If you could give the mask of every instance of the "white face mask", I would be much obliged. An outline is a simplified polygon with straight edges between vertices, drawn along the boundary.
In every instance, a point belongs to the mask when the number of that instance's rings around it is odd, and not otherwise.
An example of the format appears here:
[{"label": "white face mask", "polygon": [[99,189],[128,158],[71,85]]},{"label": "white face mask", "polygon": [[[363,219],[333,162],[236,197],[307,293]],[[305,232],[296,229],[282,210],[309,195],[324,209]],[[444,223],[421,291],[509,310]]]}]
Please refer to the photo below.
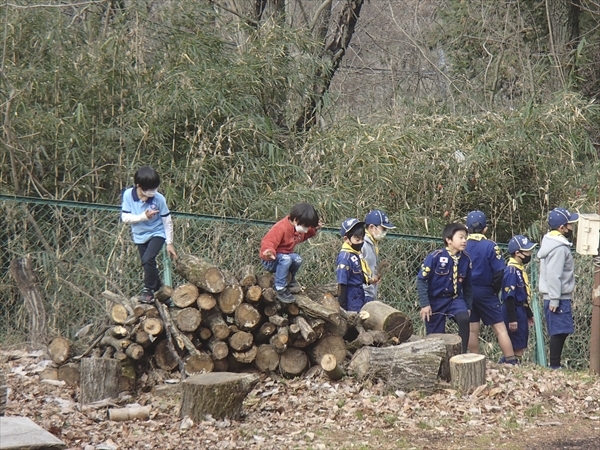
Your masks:
[{"label": "white face mask", "polygon": [[381,231],[379,228],[377,233],[373,235],[373,238],[378,241],[382,240],[386,236],[387,232],[387,230],[385,230]]},{"label": "white face mask", "polygon": [[158,190],[159,189],[151,189],[146,191],[142,190],[142,194],[147,197],[153,197],[157,194]]},{"label": "white face mask", "polygon": [[296,225],[295,228],[296,232],[301,233],[307,233],[309,230],[309,228],[304,226]]}]

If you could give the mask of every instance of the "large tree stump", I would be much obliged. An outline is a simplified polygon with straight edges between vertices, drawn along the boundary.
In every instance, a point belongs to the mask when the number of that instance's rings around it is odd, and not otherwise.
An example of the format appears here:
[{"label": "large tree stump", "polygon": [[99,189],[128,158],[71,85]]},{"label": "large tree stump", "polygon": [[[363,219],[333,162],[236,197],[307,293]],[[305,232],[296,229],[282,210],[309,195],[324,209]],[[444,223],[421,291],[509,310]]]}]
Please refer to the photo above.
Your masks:
[{"label": "large tree stump", "polygon": [[171,297],[172,300],[175,305],[180,308],[186,308],[190,306],[196,302],[198,297],[200,293],[196,285],[188,283],[178,286],[174,291]]},{"label": "large tree stump", "polygon": [[220,269],[207,261],[189,254],[180,254],[174,264],[176,272],[191,283],[211,293],[221,293],[226,286],[225,277]]},{"label": "large tree stump", "polygon": [[57,336],[52,340],[48,346],[48,352],[51,359],[55,364],[60,365],[65,363],[69,359],[72,354],[72,350],[70,342],[65,338],[61,336]]},{"label": "large tree stump", "polygon": [[303,350],[296,348],[289,348],[281,354],[279,365],[282,375],[289,377],[294,377],[302,374],[307,367],[309,363],[307,355]]},{"label": "large tree stump", "polygon": [[320,364],[323,357],[327,354],[333,354],[338,362],[338,363],[342,363],[346,356],[346,344],[343,338],[338,336],[330,335],[331,336],[326,336],[319,340],[312,348],[309,353],[309,355],[314,364]]},{"label": "large tree stump", "polygon": [[46,321],[46,313],[42,296],[39,290],[36,276],[32,266],[31,259],[29,257],[15,259],[11,262],[9,272],[14,279],[21,294],[24,300],[25,307],[29,316],[28,341],[35,347],[44,347],[47,343],[48,333]]},{"label": "large tree stump", "polygon": [[259,381],[259,377],[255,374],[220,372],[192,376],[183,381],[181,386],[182,402],[180,412],[182,418],[187,416],[195,422],[202,422],[207,414],[216,419],[222,419],[226,417],[235,420],[240,418],[244,399]]},{"label": "large tree stump", "polygon": [[81,387],[80,404],[88,404],[97,401],[109,398],[117,398],[119,393],[119,387],[121,376],[121,363],[115,359],[97,358],[83,358],[80,363],[80,383]]},{"label": "large tree stump", "polygon": [[387,332],[390,336],[397,337],[401,343],[407,341],[413,333],[413,326],[411,320],[407,315],[384,303],[377,301],[372,301],[367,303],[362,307],[361,312],[365,311],[369,313],[369,317],[362,323],[366,330],[381,330]]},{"label": "large tree stump", "polygon": [[370,377],[382,380],[392,391],[397,389],[407,392],[417,390],[431,392],[436,388],[437,376],[441,362],[446,352],[444,341],[437,339],[425,339],[414,342],[409,342],[395,346],[381,347],[364,347],[356,351],[348,366],[348,371],[357,375],[359,379]]},{"label": "large tree stump", "polygon": [[269,345],[265,344],[258,347],[258,351],[255,360],[255,364],[260,371],[266,373],[275,371],[279,365],[280,355]]},{"label": "large tree stump", "polygon": [[486,384],[486,359],[485,355],[467,353],[469,354],[460,354],[450,358],[450,369],[451,383],[454,388],[462,392],[467,392],[480,386]]},{"label": "large tree stump", "polygon": [[459,335],[444,333],[434,333],[426,336],[425,339],[440,339],[444,341],[446,349],[446,354],[441,363],[438,375],[439,378],[445,381],[449,382],[451,381],[450,364],[449,362],[452,357],[462,353],[462,341]]}]

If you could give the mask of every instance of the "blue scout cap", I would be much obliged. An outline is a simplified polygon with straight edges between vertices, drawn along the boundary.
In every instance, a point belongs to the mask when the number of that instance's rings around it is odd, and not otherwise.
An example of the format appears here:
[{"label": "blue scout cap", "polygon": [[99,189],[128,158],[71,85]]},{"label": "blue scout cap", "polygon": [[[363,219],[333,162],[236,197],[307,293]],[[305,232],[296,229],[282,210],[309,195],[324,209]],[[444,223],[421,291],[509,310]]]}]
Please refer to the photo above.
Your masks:
[{"label": "blue scout cap", "polygon": [[508,252],[513,255],[515,252],[520,250],[525,251],[532,250],[537,244],[531,241],[526,237],[522,235],[516,235],[512,237],[508,244]]},{"label": "blue scout cap", "polygon": [[382,226],[387,229],[392,229],[397,228],[390,222],[389,218],[383,211],[375,209],[371,211],[366,215],[365,220],[366,225]]},{"label": "blue scout cap", "polygon": [[482,211],[476,210],[470,212],[467,216],[466,223],[467,229],[480,228],[484,229],[487,225],[487,220],[485,215]]},{"label": "blue scout cap", "polygon": [[549,212],[548,217],[548,224],[551,229],[558,229],[559,227],[568,223],[573,223],[578,221],[579,217],[578,213],[570,213],[566,208],[558,207]]},{"label": "blue scout cap", "polygon": [[364,227],[365,223],[355,218],[346,218],[342,223],[341,229],[340,230],[340,234],[342,237],[344,236],[351,230],[355,227],[359,225]]}]

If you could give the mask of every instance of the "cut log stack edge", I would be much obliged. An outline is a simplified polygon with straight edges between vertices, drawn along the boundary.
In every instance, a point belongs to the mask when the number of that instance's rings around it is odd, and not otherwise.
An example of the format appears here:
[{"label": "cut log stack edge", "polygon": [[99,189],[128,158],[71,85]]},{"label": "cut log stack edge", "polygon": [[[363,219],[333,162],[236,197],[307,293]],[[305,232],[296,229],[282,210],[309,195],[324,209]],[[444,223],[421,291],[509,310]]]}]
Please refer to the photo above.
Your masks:
[{"label": "cut log stack edge", "polygon": [[[449,377],[448,359],[455,354],[456,342],[451,340],[422,345],[416,351],[413,342],[402,344],[411,337],[413,330],[411,320],[405,314],[381,302],[368,302],[360,313],[347,312],[340,308],[335,296],[336,284],[308,288],[296,296],[294,304],[284,305],[276,300],[272,273],[256,275],[253,266],[244,266],[234,275],[197,256],[180,254],[174,269],[186,282],[174,288],[165,285],[156,293],[154,304],[142,304],[109,291],[102,294],[107,303],[112,324],[101,329],[82,354],[72,357],[71,343],[63,337],[54,338],[48,349],[55,366],[41,376],[77,383],[81,379],[82,397],[87,390],[92,402],[107,392],[89,392],[99,389],[97,379],[85,381],[86,374],[78,372],[79,363],[87,359],[96,358],[92,364],[81,364],[81,370],[100,372],[114,369],[114,360],[120,363],[120,386],[105,386],[109,391],[133,389],[139,367],[157,367],[168,373],[179,371],[182,378],[192,374],[212,372],[243,372],[252,370],[292,377],[300,375],[312,366],[319,365],[325,374],[333,380],[338,380],[348,371],[361,377],[371,376],[389,381],[394,375],[402,372],[393,361],[407,365],[414,374],[413,364],[426,364],[425,370],[434,370],[433,379]],[[409,388],[423,388],[424,380],[433,378],[419,376]],[[102,359],[111,360],[105,369],[98,367]],[[406,348],[402,356],[390,347]],[[172,299],[174,307],[169,308],[164,303]],[[86,388],[85,383],[96,384]]]}]

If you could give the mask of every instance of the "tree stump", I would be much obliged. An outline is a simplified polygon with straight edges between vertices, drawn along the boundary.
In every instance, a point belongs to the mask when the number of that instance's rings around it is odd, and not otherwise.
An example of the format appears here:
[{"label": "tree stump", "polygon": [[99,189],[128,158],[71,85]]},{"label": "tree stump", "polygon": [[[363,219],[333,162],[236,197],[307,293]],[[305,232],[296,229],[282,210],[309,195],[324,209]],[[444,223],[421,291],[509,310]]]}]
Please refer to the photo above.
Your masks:
[{"label": "tree stump", "polygon": [[446,352],[444,341],[437,339],[424,339],[419,341],[409,342],[395,346],[381,347],[364,347],[356,351],[348,366],[348,371],[357,375],[359,379],[370,377],[382,380],[392,390],[398,389],[407,392],[417,390],[431,392],[436,388],[437,376],[441,362]]},{"label": "tree stump", "polygon": [[323,371],[332,381],[336,381],[342,378],[344,375],[342,368],[338,365],[337,360],[335,356],[331,354],[325,354],[321,360],[320,364]]},{"label": "tree stump", "polygon": [[191,283],[211,293],[221,293],[225,287],[225,277],[219,268],[205,260],[189,254],[180,254],[174,264],[176,272]]},{"label": "tree stump", "polygon": [[203,421],[206,415],[210,415],[216,419],[228,418],[235,420],[240,418],[244,399],[259,381],[259,377],[255,374],[220,372],[192,376],[183,381],[181,386],[182,400],[180,414],[182,418],[188,416],[195,422]]},{"label": "tree stump", "polygon": [[88,404],[97,401],[109,398],[117,398],[119,393],[119,387],[121,376],[121,363],[115,359],[97,358],[83,358],[80,363],[80,383],[81,387],[80,404]]},{"label": "tree stump", "polygon": [[28,340],[34,347],[41,347],[46,345],[48,334],[45,308],[42,295],[38,287],[38,282],[33,269],[31,260],[28,256],[27,258],[18,258],[11,261],[9,272],[14,279],[24,300],[25,307],[29,316]]},{"label": "tree stump", "polygon": [[450,367],[451,383],[454,388],[462,392],[467,392],[480,386],[486,384],[486,359],[485,355],[468,353],[454,356],[450,359]]},{"label": "tree stump", "polygon": [[294,377],[303,373],[308,366],[308,358],[306,354],[303,350],[296,348],[289,348],[281,354],[279,365],[282,375],[289,377]]},{"label": "tree stump", "polygon": [[70,357],[72,353],[71,343],[65,338],[61,336],[58,336],[52,340],[48,346],[48,352],[51,359],[55,364],[60,365],[65,363]]},{"label": "tree stump", "polygon": [[411,320],[407,315],[384,303],[377,301],[372,301],[367,303],[362,307],[361,312],[365,311],[369,313],[369,317],[362,323],[366,330],[381,330],[387,332],[390,336],[399,338],[400,343],[407,341],[413,333],[413,326]]},{"label": "tree stump", "polygon": [[452,357],[457,355],[462,354],[462,341],[460,336],[454,334],[438,333],[426,335],[425,339],[440,339],[445,342],[446,354],[441,363],[438,375],[439,378],[445,381],[449,382],[451,381],[450,364],[449,362]]}]

